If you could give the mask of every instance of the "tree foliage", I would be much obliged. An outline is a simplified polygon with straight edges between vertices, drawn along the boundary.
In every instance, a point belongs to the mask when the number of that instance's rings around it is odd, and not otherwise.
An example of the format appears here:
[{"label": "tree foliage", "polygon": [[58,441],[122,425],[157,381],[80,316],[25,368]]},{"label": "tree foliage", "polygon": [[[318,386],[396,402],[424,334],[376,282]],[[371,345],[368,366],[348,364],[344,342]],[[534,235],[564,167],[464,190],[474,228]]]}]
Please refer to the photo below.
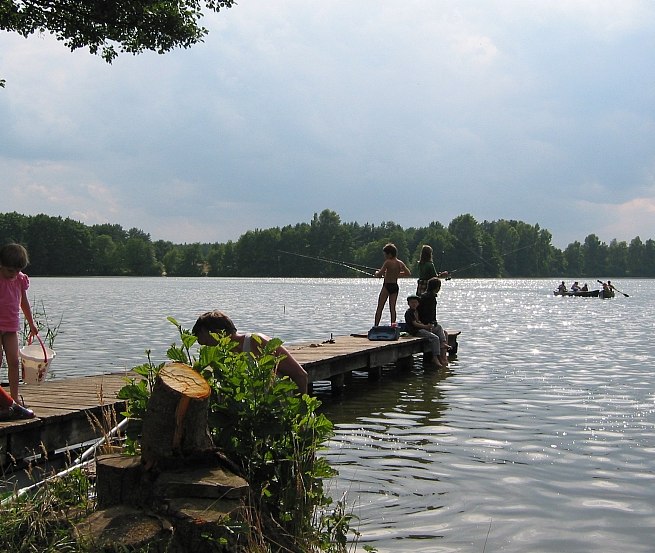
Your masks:
[{"label": "tree foliage", "polygon": [[435,266],[440,270],[449,270],[457,277],[589,277],[655,277],[655,240],[636,237],[630,243],[614,240],[607,244],[594,234],[588,235],[583,242],[574,241],[563,251],[552,245],[550,232],[535,225],[513,220],[485,221],[480,223],[470,214],[459,215],[446,226],[436,221],[425,227],[404,229],[393,221],[374,224],[344,223],[334,211],[324,210],[307,223],[247,231],[238,240],[211,244],[177,244],[161,240],[152,242],[150,235],[136,227],[126,230],[117,224],[85,225],[77,221],[44,215],[27,216],[16,213],[0,213],[0,243],[15,241],[26,245],[32,262],[26,271],[32,275],[75,276],[151,276],[294,277],[361,277],[363,273],[372,274],[383,262],[382,248],[388,241],[396,244],[401,259],[415,268],[423,243],[433,246]]},{"label": "tree foliage", "polygon": [[27,37],[35,33],[51,33],[72,51],[87,47],[92,54],[100,54],[109,64],[122,52],[136,54],[149,50],[162,54],[179,47],[188,48],[201,41],[208,31],[200,25],[203,8],[217,12],[234,4],[234,0],[185,0],[181,1],[159,0],[99,0],[86,2],[77,0],[0,0],[0,30],[15,32]]}]

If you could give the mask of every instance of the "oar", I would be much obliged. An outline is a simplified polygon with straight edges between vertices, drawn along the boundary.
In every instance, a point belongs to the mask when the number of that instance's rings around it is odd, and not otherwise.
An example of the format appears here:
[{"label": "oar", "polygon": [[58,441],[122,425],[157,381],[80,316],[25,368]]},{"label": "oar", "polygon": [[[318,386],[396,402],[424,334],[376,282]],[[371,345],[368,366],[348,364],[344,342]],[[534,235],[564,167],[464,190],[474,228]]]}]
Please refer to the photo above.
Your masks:
[{"label": "oar", "polygon": [[[624,293],[619,290],[612,284],[611,287],[616,291],[620,293],[625,297],[630,297],[628,294]],[[598,283],[605,284],[603,281],[599,280],[597,280]]]}]

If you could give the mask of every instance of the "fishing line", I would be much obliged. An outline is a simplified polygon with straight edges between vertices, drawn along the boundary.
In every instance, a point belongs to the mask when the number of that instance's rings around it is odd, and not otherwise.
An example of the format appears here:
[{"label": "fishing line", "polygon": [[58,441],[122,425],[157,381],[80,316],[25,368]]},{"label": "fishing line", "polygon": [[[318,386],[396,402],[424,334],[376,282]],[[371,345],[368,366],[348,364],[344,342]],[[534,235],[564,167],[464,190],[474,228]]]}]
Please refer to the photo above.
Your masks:
[{"label": "fishing line", "polygon": [[[456,236],[452,235],[455,239],[463,245],[466,250],[467,250],[476,257],[480,259],[481,261],[462,267],[449,271],[448,270],[449,274],[475,267],[479,265],[486,264],[492,268],[496,268],[493,264],[476,252],[470,248],[460,239]],[[535,244],[539,243],[539,239],[531,244],[510,251],[503,254],[500,254],[500,258],[504,258],[504,257],[525,249],[533,247]]]},{"label": "fishing line", "polygon": [[377,269],[370,267],[353,263],[349,264],[339,261],[329,259],[324,257],[314,256],[281,250],[277,250],[278,252],[296,256],[309,259],[321,261],[333,264],[347,268],[354,271],[362,273],[368,276],[374,277],[376,275],[358,268],[356,267],[363,267],[368,269],[377,270]]}]

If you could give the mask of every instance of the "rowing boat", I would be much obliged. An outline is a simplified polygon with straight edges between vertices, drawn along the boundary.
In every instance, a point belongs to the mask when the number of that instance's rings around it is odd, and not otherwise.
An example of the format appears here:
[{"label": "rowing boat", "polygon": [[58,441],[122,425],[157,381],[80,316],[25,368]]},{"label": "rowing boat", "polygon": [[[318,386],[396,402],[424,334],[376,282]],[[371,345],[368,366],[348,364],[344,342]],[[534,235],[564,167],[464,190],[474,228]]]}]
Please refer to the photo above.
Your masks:
[{"label": "rowing boat", "polygon": [[579,297],[599,297],[602,299],[607,299],[612,298],[616,295],[613,290],[597,290],[581,291],[567,291],[563,292],[558,290],[553,291],[554,296]]},{"label": "rowing boat", "polygon": [[552,291],[555,296],[580,297],[599,297],[601,293],[597,288],[596,290],[580,291],[567,291],[563,292],[558,290]]}]

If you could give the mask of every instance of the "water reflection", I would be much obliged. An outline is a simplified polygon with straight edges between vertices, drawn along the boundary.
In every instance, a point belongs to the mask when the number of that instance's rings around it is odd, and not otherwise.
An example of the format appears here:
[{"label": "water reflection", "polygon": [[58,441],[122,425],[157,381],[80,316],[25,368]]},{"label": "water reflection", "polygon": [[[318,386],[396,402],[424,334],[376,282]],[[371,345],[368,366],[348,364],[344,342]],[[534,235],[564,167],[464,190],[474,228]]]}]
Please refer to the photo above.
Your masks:
[{"label": "water reflection", "polygon": [[[439,300],[439,314],[446,327],[462,330],[459,359],[447,372],[424,370],[419,360],[406,374],[387,370],[379,382],[369,381],[364,373],[353,376],[341,398],[332,398],[326,385],[316,387],[326,413],[336,424],[336,434],[325,453],[341,474],[329,484],[335,498],[347,492],[347,500],[361,520],[362,539],[382,552],[574,552],[601,551],[650,552],[655,519],[651,487],[655,482],[655,383],[653,333],[655,325],[655,281],[628,280],[619,287],[631,297],[604,301],[593,298],[561,298],[552,296],[553,282],[544,280],[454,280],[445,284]],[[292,342],[323,340],[337,334],[362,333],[371,326],[379,282],[375,279],[322,280],[194,279],[33,279],[31,295],[45,299],[49,314],[64,316],[63,334],[58,338],[56,368],[64,375],[128,368],[143,361],[146,347],[159,356],[177,336],[165,316],[173,316],[189,328],[199,313],[214,307],[225,309],[243,330],[259,330]],[[409,293],[414,283],[407,281],[401,294]]]}]

